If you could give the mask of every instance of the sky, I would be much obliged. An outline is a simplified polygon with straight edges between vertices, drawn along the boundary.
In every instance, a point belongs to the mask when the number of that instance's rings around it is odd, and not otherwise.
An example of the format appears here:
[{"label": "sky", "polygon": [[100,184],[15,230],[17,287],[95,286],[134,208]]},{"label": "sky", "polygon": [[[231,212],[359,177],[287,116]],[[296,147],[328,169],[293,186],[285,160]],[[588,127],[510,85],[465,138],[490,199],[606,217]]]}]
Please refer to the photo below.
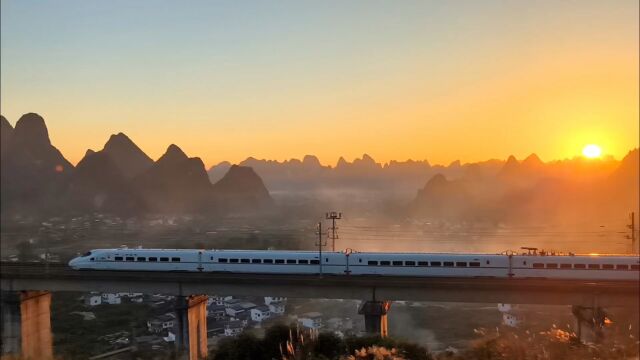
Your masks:
[{"label": "sky", "polygon": [[174,142],[190,156],[200,156],[208,167],[224,160],[238,162],[249,156],[281,160],[316,154],[324,164],[334,164],[341,155],[349,160],[367,153],[378,161],[424,159],[443,165],[457,159],[467,162],[537,153],[544,161],[578,156],[585,144],[600,144],[604,153],[619,158],[638,145],[639,123],[639,4],[638,0],[600,1],[474,1],[410,1],[347,0],[288,1],[42,0],[0,0],[0,111],[13,125],[23,113],[36,112],[45,117],[52,142],[74,164],[90,149],[101,149],[111,133],[124,132],[155,160]]}]

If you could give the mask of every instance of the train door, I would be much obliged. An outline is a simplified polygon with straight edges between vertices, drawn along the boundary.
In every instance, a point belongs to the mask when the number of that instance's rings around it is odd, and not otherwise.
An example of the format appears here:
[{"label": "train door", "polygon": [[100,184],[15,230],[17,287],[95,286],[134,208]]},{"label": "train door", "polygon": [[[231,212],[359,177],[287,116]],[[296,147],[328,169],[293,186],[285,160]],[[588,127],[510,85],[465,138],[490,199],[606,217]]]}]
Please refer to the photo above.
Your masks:
[{"label": "train door", "polygon": [[202,263],[203,253],[202,251],[198,251],[198,265],[197,270],[201,272],[202,272],[204,268],[203,267]]}]

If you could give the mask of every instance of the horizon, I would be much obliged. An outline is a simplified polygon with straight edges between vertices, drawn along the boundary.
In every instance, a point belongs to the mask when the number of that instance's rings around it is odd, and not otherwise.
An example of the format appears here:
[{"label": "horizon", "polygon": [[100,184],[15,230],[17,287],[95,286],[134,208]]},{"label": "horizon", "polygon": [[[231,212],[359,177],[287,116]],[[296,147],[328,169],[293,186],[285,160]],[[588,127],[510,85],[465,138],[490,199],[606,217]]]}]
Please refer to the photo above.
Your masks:
[{"label": "horizon", "polygon": [[[507,162],[509,158],[513,156],[520,163],[532,156],[536,156],[541,161],[545,164],[550,164],[558,162],[578,160],[594,162],[603,161],[614,161],[618,162],[631,152],[640,149],[636,147],[628,150],[621,158],[617,158],[610,154],[604,153],[593,159],[586,158],[584,155],[575,155],[568,158],[544,160],[535,152],[522,157],[515,156],[514,154],[510,154],[502,158],[491,158],[468,162],[457,159],[447,164],[430,162],[428,158],[420,159],[416,158],[398,159],[392,159],[388,161],[380,161],[366,152],[352,158],[348,158],[341,156],[332,163],[326,163],[319,159],[317,155],[313,154],[305,154],[299,157],[291,157],[283,159],[272,159],[254,155],[249,155],[245,157],[240,161],[235,162],[224,160],[208,165],[199,155],[186,153],[189,158],[200,158],[203,162],[206,170],[209,171],[214,167],[226,162],[232,165],[239,165],[243,162],[250,159],[258,161],[274,161],[280,163],[285,163],[291,161],[301,161],[308,156],[315,157],[319,162],[321,166],[335,168],[342,158],[348,163],[352,163],[356,160],[361,160],[366,156],[371,157],[373,161],[383,167],[388,166],[392,162],[406,163],[407,162],[427,162],[430,167],[449,167],[458,162],[460,166],[493,161]],[[180,144],[170,143],[166,148],[164,152],[157,157],[151,156],[130,137],[125,132],[118,132],[110,135],[110,137],[122,134],[130,140],[155,162],[167,151],[172,144],[184,151]],[[85,149],[85,155],[89,151],[99,151],[107,143],[109,138],[104,144],[96,147]],[[76,161],[70,161],[61,150],[63,156],[75,167],[82,158]],[[15,124],[7,119],[11,127],[15,129]],[[49,128],[46,119],[44,119],[48,131]],[[49,138],[52,139],[51,134],[49,131]],[[52,145],[56,147],[56,144],[52,141]]]},{"label": "horizon", "polygon": [[435,164],[448,164],[456,160],[467,163],[514,155],[520,159],[534,152],[542,159],[563,159],[579,156],[584,145],[596,144],[618,160],[638,144],[639,51],[638,22],[639,4],[635,1],[608,3],[588,1],[578,3],[485,1],[481,3],[406,2],[399,4],[361,2],[271,3],[194,2],[188,7],[169,1],[111,2],[107,4],[79,1],[8,1],[1,2],[2,113],[13,123],[24,113],[35,111],[46,118],[53,142],[73,164],[79,161],[87,149],[101,146],[112,133],[125,132],[152,158],[157,159],[171,142],[178,144],[186,153],[199,156],[208,167],[225,160],[236,164],[251,155],[281,161],[304,154],[315,154],[323,164],[331,164],[341,156],[351,160],[366,152],[383,164],[393,159],[424,158]]}]

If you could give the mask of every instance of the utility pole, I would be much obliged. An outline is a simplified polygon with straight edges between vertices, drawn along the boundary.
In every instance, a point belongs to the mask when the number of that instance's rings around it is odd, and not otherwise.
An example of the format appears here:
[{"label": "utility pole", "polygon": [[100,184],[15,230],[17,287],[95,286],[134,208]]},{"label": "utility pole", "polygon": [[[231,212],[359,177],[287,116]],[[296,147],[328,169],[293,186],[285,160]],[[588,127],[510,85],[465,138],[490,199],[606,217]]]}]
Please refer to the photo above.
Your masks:
[{"label": "utility pole", "polygon": [[322,257],[322,247],[327,245],[326,240],[323,244],[323,235],[325,235],[322,231],[322,221],[319,221],[317,227],[318,243],[317,241],[316,246],[318,246],[319,252],[319,273],[321,278],[323,274],[323,267],[322,269],[323,264]]},{"label": "utility pole", "polygon": [[626,238],[631,239],[632,243],[632,253],[635,249],[636,236],[635,213],[635,212],[631,212],[630,215],[630,224],[626,226],[630,229],[631,235]]},{"label": "utility pole", "polygon": [[337,212],[333,211],[329,213],[326,213],[325,218],[328,220],[332,220],[332,231],[331,235],[332,243],[332,251],[335,251],[335,242],[338,237],[336,231],[337,230],[336,225],[336,220],[338,220],[342,219],[342,215],[341,212]]}]

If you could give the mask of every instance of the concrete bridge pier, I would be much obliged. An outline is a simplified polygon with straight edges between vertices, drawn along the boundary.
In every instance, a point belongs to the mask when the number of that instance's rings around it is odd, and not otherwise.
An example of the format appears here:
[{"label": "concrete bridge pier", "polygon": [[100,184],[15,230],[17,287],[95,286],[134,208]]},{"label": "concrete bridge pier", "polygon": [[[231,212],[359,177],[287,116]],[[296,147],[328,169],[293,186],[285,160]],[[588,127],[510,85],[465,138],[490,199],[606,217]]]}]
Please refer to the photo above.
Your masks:
[{"label": "concrete bridge pier", "polygon": [[21,351],[21,334],[20,304],[19,297],[16,293],[4,292],[4,291],[0,294],[1,300],[1,314],[0,312],[1,324],[0,357],[11,354],[18,355]]},{"label": "concrete bridge pier", "polygon": [[365,331],[370,334],[378,334],[382,337],[388,336],[388,325],[387,314],[390,308],[391,302],[389,301],[381,301],[373,300],[371,301],[363,301],[358,311],[359,314],[364,315],[365,321]]},{"label": "concrete bridge pier", "polygon": [[177,353],[180,354],[188,349],[189,353],[189,360],[198,360],[207,358],[208,354],[207,337],[207,312],[206,308],[207,300],[207,295],[192,295],[187,297],[181,296],[177,297],[176,309],[178,326],[175,342]]},{"label": "concrete bridge pier", "polygon": [[574,305],[572,308],[572,313],[576,320],[576,336],[578,341],[582,342],[582,341],[586,334],[582,333],[584,329],[591,330],[595,342],[601,341],[604,336],[603,331],[606,318],[606,313],[603,308],[597,306],[589,307]]},{"label": "concrete bridge pier", "polygon": [[14,355],[26,360],[48,360],[53,359],[53,352],[50,315],[51,293],[47,291],[22,291],[19,295],[3,292],[2,297],[2,355]]}]

